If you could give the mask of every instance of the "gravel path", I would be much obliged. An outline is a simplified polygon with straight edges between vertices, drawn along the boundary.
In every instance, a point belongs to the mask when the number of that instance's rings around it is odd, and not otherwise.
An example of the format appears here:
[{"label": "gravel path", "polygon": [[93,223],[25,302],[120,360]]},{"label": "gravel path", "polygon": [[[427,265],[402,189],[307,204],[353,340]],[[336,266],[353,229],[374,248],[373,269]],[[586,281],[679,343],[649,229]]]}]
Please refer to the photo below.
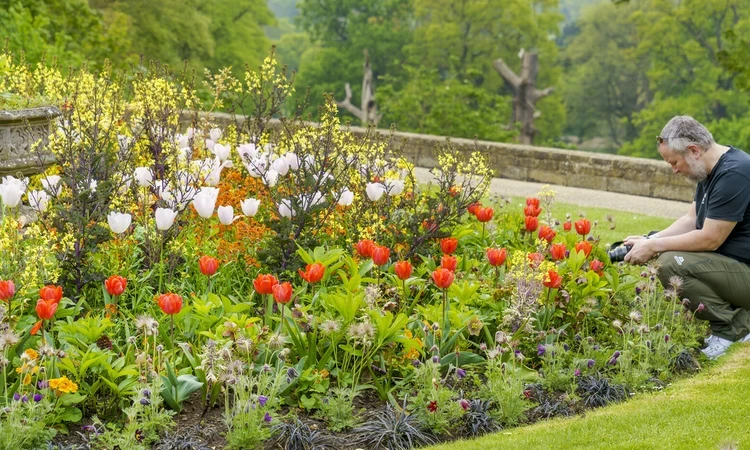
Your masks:
[{"label": "gravel path", "polygon": [[[674,201],[580,188],[555,185],[549,185],[557,194],[556,198],[558,202],[590,207],[598,207],[661,217],[676,218],[686,214],[691,203]],[[493,178],[490,189],[491,194],[506,196],[526,197],[536,195],[545,184],[497,178]],[[428,182],[434,178],[428,169],[416,168],[417,179],[421,182]]]}]

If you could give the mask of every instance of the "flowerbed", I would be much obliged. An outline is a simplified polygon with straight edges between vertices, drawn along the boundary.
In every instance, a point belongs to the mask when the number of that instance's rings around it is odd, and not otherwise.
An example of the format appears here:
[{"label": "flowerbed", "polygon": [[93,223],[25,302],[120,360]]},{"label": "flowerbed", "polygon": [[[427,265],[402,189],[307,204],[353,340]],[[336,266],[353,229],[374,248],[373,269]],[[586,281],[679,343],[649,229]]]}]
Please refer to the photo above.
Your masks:
[{"label": "flowerbed", "polygon": [[[200,416],[221,410],[222,438],[228,448],[280,447],[289,448],[408,448],[458,436],[475,435],[530,421],[622,401],[634,391],[658,388],[678,373],[698,367],[689,350],[701,331],[680,304],[679,281],[662,293],[652,266],[643,270],[610,264],[589,219],[552,218],[553,192],[545,190],[521,207],[484,201],[491,174],[480,153],[458,154],[447,141],[440,150],[434,185],[416,185],[411,164],[399,156],[398,143],[375,132],[359,138],[340,127],[333,102],[323,106],[320,125],[305,123],[284,104],[293,84],[270,56],[259,70],[235,79],[228,70],[208,77],[200,97],[191,74],[174,75],[157,66],[126,77],[106,71],[97,75],[84,70],[64,76],[54,67],[27,68],[6,55],[0,90],[23,96],[41,95],[59,103],[63,115],[48,145],[59,164],[32,179],[3,178],[2,201],[0,308],[3,385],[0,448],[36,448],[75,430],[81,448],[206,448],[198,434],[171,431],[186,404]],[[199,107],[247,114],[247,119],[221,131],[196,113],[189,128],[180,128],[179,117]],[[310,426],[311,419],[325,425],[327,432]],[[272,117],[281,117],[280,126],[269,126]],[[369,398],[367,413],[359,408]]]}]

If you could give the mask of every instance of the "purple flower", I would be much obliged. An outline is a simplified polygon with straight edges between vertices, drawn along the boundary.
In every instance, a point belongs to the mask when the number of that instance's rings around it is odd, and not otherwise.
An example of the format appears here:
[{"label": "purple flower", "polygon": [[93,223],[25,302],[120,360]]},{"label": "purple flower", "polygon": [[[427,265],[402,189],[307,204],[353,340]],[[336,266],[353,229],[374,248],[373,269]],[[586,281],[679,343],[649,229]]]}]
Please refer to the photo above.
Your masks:
[{"label": "purple flower", "polygon": [[470,406],[470,402],[469,401],[465,399],[461,399],[459,402],[460,405],[464,411],[466,411],[468,410]]},{"label": "purple flower", "polygon": [[422,364],[421,363],[418,359],[414,359],[413,361],[412,359],[412,364],[414,367],[418,367]]},{"label": "purple flower", "polygon": [[148,398],[141,398],[140,400],[140,404],[144,406],[146,406],[150,405],[151,402],[150,401]]},{"label": "purple flower", "polygon": [[50,386],[47,380],[41,380],[37,382],[37,385],[38,389],[44,389]]},{"label": "purple flower", "polygon": [[15,401],[19,401],[21,399],[21,395],[17,392],[15,394],[14,392],[13,399]]},{"label": "purple flower", "polygon": [[268,400],[268,397],[263,395],[259,395],[258,398],[258,403],[259,403],[261,407],[265,406]]},{"label": "purple flower", "polygon": [[617,359],[621,355],[620,351],[615,351],[613,354],[612,358]]},{"label": "purple flower", "polygon": [[546,347],[544,345],[540,344],[539,343],[537,348],[538,350],[537,356],[542,356],[544,355],[546,351]]},{"label": "purple flower", "polygon": [[591,359],[589,359],[587,363],[587,366],[590,370],[590,368],[594,367],[595,363],[595,360]]},{"label": "purple flower", "polygon": [[27,403],[28,401],[29,400],[27,395],[25,394],[21,397],[21,401],[24,403]]},{"label": "purple flower", "polygon": [[457,368],[456,371],[456,375],[459,380],[464,378],[466,376],[466,372],[465,369],[461,368]]},{"label": "purple flower", "polygon": [[146,398],[150,398],[151,394],[151,391],[148,389],[143,389],[142,392],[142,396]]},{"label": "purple flower", "polygon": [[665,343],[666,343],[670,341],[670,336],[669,334],[665,334],[664,339]]},{"label": "purple flower", "polygon": [[706,309],[705,305],[701,302],[696,309],[695,313],[700,313],[706,310]]},{"label": "purple flower", "polygon": [[266,422],[271,422],[272,420],[272,419],[271,415],[267,412],[266,412],[263,419]]},{"label": "purple flower", "polygon": [[574,376],[577,377],[581,376],[581,372],[580,368],[577,368],[574,373]]},{"label": "purple flower", "polygon": [[432,362],[436,364],[440,363],[440,359],[437,355],[433,356],[432,361]]},{"label": "purple flower", "polygon": [[592,346],[592,349],[596,351],[597,350],[599,350],[600,346],[597,344],[596,344]]},{"label": "purple flower", "polygon": [[608,362],[609,365],[616,365],[618,360],[617,358],[612,357]]},{"label": "purple flower", "polygon": [[570,348],[568,344],[566,343],[564,343],[563,346],[563,348],[566,352],[569,351]]},{"label": "purple flower", "polygon": [[37,393],[33,395],[33,398],[34,402],[38,402],[37,403],[43,399],[43,396],[41,394]]}]

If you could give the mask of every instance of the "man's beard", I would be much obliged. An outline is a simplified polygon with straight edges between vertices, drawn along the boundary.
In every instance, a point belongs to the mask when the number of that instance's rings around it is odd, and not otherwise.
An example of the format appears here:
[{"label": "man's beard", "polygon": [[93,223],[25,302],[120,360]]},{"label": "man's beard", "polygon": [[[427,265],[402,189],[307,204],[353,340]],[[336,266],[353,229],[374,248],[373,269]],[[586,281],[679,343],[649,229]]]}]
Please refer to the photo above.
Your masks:
[{"label": "man's beard", "polygon": [[683,175],[692,182],[697,183],[705,180],[708,175],[708,171],[705,166],[699,160],[688,157],[685,160],[691,172]]}]

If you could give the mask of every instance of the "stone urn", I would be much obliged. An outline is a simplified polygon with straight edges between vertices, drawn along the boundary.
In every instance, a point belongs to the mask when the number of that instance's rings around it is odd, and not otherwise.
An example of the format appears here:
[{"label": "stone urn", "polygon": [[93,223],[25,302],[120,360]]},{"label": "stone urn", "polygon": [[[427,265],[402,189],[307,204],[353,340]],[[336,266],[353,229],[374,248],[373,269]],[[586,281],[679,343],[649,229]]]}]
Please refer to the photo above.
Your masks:
[{"label": "stone urn", "polygon": [[11,110],[0,110],[0,176],[22,174],[27,175],[40,172],[42,168],[53,161],[51,155],[45,154],[40,159],[40,155],[32,153],[31,149],[34,142],[41,140],[43,146],[47,146],[51,123],[62,113],[54,106],[46,106],[25,109]]}]

